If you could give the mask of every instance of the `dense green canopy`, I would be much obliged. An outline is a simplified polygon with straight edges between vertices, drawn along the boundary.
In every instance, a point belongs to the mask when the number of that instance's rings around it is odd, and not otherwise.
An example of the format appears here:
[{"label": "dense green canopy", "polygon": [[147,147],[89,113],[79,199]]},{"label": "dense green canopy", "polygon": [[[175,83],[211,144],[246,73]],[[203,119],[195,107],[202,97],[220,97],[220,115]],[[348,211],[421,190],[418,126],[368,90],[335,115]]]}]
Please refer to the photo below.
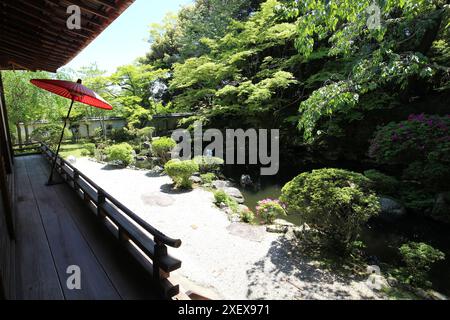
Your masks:
[{"label": "dense green canopy", "polygon": [[[133,64],[120,67],[113,75],[107,76],[94,65],[79,71],[78,75],[116,106],[115,114],[129,117],[134,125],[140,127],[156,112],[187,111],[197,113],[191,120],[202,120],[206,126],[225,128],[231,123],[236,127],[279,128],[282,133],[283,148],[287,150],[296,146],[307,146],[320,150],[325,147],[349,158],[359,157],[365,154],[376,127],[393,120],[403,121],[411,113],[446,113],[441,104],[432,101],[444,101],[450,90],[449,5],[443,0],[313,0],[304,1],[284,0],[249,1],[240,0],[197,0],[193,5],[184,8],[176,15],[170,13],[161,24],[150,26],[150,52]],[[22,89],[27,77],[6,73],[7,98],[12,110],[11,122],[62,116],[60,103],[54,103],[57,113],[48,108],[50,97],[43,100],[33,88]],[[25,90],[27,98],[17,107],[18,91]],[[351,156],[346,148],[349,137],[358,138],[353,142]],[[80,117],[96,111],[81,111],[74,115]],[[67,71],[58,77],[72,77]],[[42,109],[29,106],[48,106]]]}]

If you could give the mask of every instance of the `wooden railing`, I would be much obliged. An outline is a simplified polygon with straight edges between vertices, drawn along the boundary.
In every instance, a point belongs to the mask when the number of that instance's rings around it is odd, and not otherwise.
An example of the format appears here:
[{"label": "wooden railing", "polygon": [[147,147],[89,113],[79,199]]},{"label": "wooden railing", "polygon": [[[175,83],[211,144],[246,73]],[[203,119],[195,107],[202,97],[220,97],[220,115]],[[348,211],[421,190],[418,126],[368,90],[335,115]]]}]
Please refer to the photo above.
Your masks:
[{"label": "wooden railing", "polygon": [[[164,296],[171,298],[179,293],[179,286],[172,284],[169,278],[171,272],[181,268],[181,261],[169,255],[167,251],[167,246],[177,248],[181,246],[181,240],[168,237],[145,221],[112,196],[102,189],[98,185],[68,162],[58,156],[55,170],[59,172],[61,176],[77,193],[86,203],[90,209],[132,255],[149,273],[153,279],[160,287]],[[45,145],[41,145],[40,149],[44,155],[50,162],[54,160],[55,154]]]},{"label": "wooden railing", "polygon": [[14,156],[21,156],[33,154],[37,154],[41,153],[41,148],[42,144],[40,143],[26,143],[19,145],[20,144],[13,145],[13,150]]}]

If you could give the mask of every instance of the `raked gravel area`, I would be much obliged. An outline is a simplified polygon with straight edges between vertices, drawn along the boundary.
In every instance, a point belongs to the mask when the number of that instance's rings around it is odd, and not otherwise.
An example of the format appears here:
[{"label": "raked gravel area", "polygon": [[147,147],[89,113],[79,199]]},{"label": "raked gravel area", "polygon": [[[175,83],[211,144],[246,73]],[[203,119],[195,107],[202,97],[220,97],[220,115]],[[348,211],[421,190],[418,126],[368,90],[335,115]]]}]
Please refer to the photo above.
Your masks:
[{"label": "raked gravel area", "polygon": [[212,193],[199,188],[183,193],[174,193],[171,188],[172,181],[168,176],[158,177],[150,176],[148,172],[129,169],[115,169],[85,158],[78,159],[74,165],[82,172],[148,222],[169,236],[181,239],[183,243],[179,249],[168,249],[172,255],[182,260],[182,268],[177,271],[177,276],[186,281],[210,292],[217,298],[228,299],[376,299],[380,297],[368,287],[366,280],[344,279],[327,271],[321,270],[301,255],[289,239],[283,236],[267,233],[263,227],[230,223],[225,213],[214,206]]}]

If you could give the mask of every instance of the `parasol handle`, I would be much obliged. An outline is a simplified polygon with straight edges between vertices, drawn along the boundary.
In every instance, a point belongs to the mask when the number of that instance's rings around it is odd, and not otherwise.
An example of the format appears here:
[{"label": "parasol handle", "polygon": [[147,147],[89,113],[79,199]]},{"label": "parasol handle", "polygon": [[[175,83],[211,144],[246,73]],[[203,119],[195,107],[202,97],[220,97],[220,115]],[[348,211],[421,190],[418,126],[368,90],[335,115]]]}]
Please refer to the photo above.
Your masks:
[{"label": "parasol handle", "polygon": [[70,116],[71,111],[74,104],[75,100],[76,99],[72,98],[71,104],[67,115],[64,122],[63,130],[62,130],[58,146],[55,157],[53,161],[52,167],[49,179],[47,183],[49,186],[53,184],[53,176],[56,165],[57,160],[59,155],[61,144],[64,136],[65,130],[67,126],[67,122]]}]

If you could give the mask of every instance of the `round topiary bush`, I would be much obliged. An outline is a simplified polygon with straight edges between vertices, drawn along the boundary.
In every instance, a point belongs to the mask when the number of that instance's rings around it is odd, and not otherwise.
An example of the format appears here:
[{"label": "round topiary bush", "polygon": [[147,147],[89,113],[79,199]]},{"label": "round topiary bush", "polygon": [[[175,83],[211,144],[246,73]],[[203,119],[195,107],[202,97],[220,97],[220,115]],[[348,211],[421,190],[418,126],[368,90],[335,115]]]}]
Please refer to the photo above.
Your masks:
[{"label": "round topiary bush", "polygon": [[215,172],[219,171],[221,166],[224,164],[224,160],[220,158],[216,157],[198,156],[197,156],[192,159],[199,165],[199,167],[200,173],[204,173]]},{"label": "round topiary bush", "polygon": [[171,138],[166,137],[162,137],[152,142],[152,148],[154,153],[160,158],[161,158],[162,162],[165,163],[170,160],[170,156],[171,157],[169,153],[177,146],[176,141]]},{"label": "round topiary bush", "polygon": [[350,250],[353,243],[357,239],[361,226],[370,218],[379,214],[380,210],[379,199],[371,189],[371,181],[361,174],[339,169],[321,169],[299,175],[283,187],[280,199],[285,205],[288,213],[300,214],[303,221],[320,233],[323,245],[344,251]]},{"label": "round topiary bush", "polygon": [[174,182],[176,187],[183,189],[188,189],[192,188],[192,182],[189,178],[196,172],[199,170],[198,166],[193,160],[182,161],[178,159],[174,159],[169,161],[165,165],[165,172],[171,177]]},{"label": "round topiary bush", "polygon": [[132,163],[133,159],[132,152],[133,152],[133,148],[127,143],[120,143],[122,144],[117,144],[109,147],[107,148],[106,149],[107,160],[116,164],[120,165],[127,166]]}]

